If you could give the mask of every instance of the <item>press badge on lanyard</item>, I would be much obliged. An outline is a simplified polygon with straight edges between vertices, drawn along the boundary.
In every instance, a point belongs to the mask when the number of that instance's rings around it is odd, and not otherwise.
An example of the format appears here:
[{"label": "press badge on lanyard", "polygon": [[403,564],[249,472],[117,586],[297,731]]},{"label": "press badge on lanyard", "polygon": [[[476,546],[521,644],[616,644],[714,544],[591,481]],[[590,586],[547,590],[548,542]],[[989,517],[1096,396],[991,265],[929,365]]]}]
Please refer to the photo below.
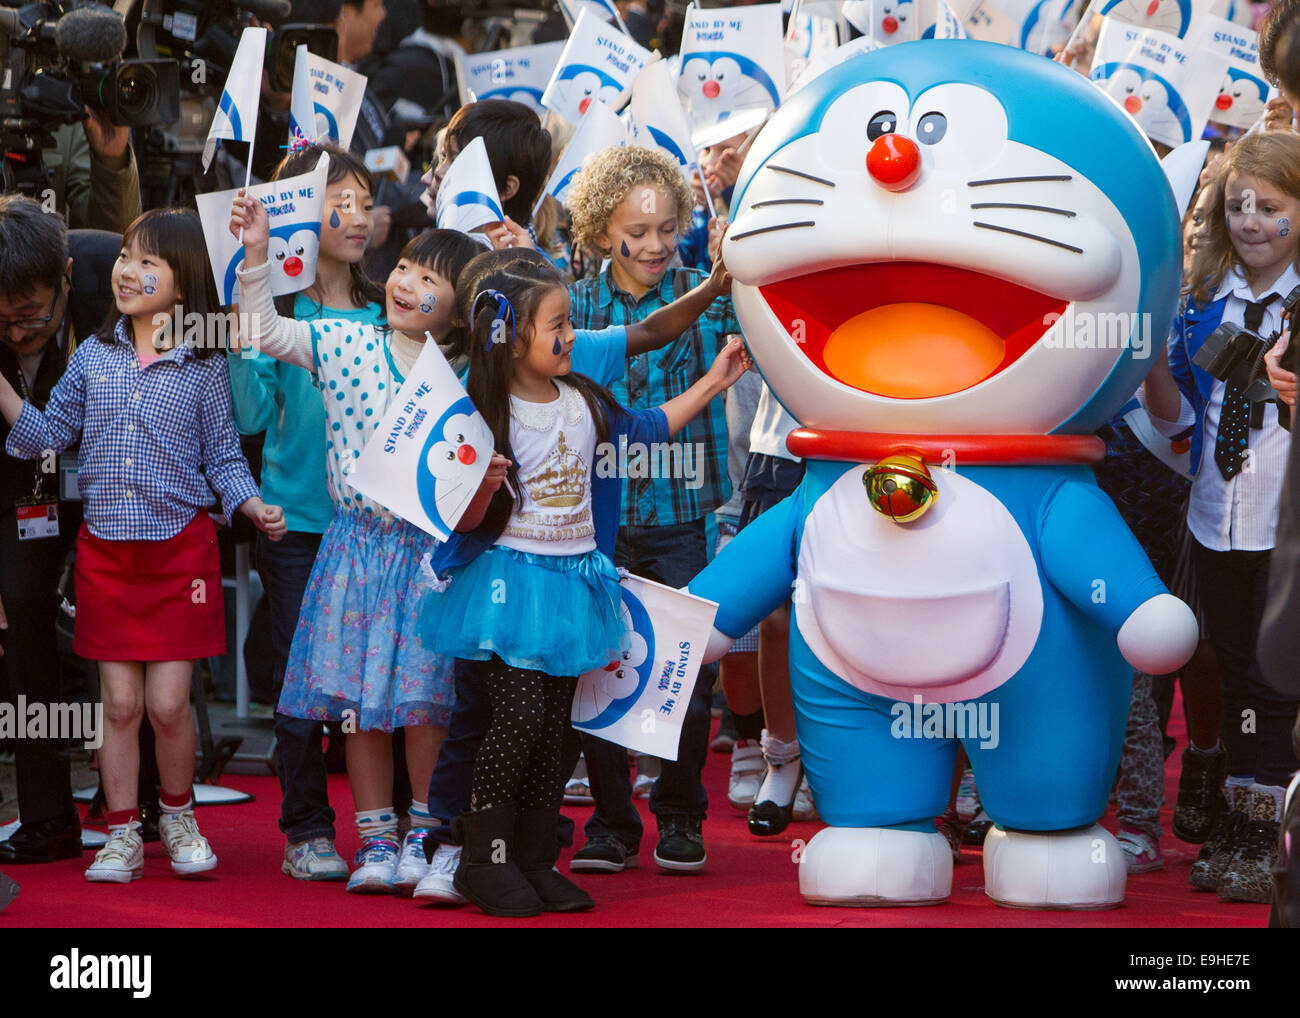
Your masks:
[{"label": "press badge on lanyard", "polygon": [[[18,531],[18,539],[21,541],[55,537],[59,536],[58,498],[43,494],[42,476],[38,472],[32,494],[15,500],[14,505]],[[30,399],[27,389],[26,381],[20,366],[19,379],[24,399]]]}]

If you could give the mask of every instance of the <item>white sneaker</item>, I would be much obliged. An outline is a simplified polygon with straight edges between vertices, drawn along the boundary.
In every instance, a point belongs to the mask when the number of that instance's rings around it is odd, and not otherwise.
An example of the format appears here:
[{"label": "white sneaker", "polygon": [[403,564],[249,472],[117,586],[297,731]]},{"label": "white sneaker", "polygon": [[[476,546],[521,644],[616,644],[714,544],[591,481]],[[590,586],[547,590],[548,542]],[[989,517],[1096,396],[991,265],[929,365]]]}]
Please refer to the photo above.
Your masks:
[{"label": "white sneaker", "polygon": [[282,864],[282,873],[301,880],[342,880],[348,877],[347,865],[338,855],[333,842],[329,838],[322,836],[306,842],[286,845],[285,854]]},{"label": "white sneaker", "polygon": [[792,819],[797,822],[817,821],[819,817],[806,776],[802,778],[793,806]]},{"label": "white sneaker", "polygon": [[728,799],[733,808],[746,813],[754,805],[766,765],[759,740],[745,739],[736,742],[732,752]]},{"label": "white sneaker", "polygon": [[430,864],[425,857],[425,842],[430,828],[422,827],[412,827],[404,839],[395,872],[394,885],[401,893],[411,894],[429,870]]},{"label": "white sneaker", "polygon": [[455,890],[453,880],[461,855],[461,846],[439,844],[426,873],[414,890],[413,897],[422,905],[463,905],[467,900]]},{"label": "white sneaker", "polygon": [[395,892],[395,874],[399,852],[398,847],[385,837],[375,837],[364,843],[353,861],[358,865],[349,878],[346,889],[349,893],[390,894]]},{"label": "white sneaker", "polygon": [[178,814],[162,811],[159,817],[159,834],[171,860],[171,867],[174,873],[183,877],[196,875],[216,868],[218,860],[207,840],[199,831],[193,809]]},{"label": "white sneaker", "polygon": [[114,830],[105,846],[97,853],[93,862],[85,871],[85,878],[92,882],[128,883],[143,876],[143,842],[140,823],[134,822]]}]

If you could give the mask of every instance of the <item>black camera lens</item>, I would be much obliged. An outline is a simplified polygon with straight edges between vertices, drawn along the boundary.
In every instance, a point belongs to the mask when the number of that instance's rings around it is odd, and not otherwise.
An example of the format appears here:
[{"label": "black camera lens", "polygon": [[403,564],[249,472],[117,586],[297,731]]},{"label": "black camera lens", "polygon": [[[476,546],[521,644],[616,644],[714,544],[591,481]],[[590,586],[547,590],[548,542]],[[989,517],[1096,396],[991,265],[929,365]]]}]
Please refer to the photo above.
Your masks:
[{"label": "black camera lens", "polygon": [[138,65],[127,65],[122,68],[116,79],[117,106],[122,116],[134,120],[143,116],[156,106],[158,101],[158,79],[151,67]]}]

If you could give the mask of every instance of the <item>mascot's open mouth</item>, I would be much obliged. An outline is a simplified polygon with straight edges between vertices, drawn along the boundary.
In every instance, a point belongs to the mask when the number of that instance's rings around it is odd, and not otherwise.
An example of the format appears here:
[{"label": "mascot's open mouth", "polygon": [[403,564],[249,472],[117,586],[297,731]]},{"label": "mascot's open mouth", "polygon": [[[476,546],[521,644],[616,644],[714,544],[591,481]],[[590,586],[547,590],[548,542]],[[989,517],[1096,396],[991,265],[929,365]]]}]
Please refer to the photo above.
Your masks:
[{"label": "mascot's open mouth", "polygon": [[907,399],[931,398],[965,390],[1005,369],[1033,346],[1068,305],[1064,300],[998,278],[965,269],[922,262],[882,262],[830,269],[760,286],[761,295],[802,352],[822,371],[849,386],[880,396]]}]

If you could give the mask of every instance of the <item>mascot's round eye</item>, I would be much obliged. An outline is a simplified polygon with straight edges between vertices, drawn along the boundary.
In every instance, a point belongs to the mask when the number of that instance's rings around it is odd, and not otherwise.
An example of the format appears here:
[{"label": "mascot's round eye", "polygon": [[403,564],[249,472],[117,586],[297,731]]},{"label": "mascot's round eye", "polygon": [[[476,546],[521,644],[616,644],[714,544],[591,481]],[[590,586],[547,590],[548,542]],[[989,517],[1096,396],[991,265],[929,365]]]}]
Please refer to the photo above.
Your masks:
[{"label": "mascot's round eye", "polygon": [[720,81],[724,79],[724,72],[718,72],[716,76],[716,80]]},{"label": "mascot's round eye", "polygon": [[701,72],[698,76],[698,80],[703,81],[707,78],[707,73]]},{"label": "mascot's round eye", "polygon": [[946,132],[947,122],[945,115],[938,112],[932,112],[923,116],[919,121],[917,127],[917,141],[926,144],[935,144],[943,138]]},{"label": "mascot's round eye", "polygon": [[286,256],[286,251],[277,251],[275,256],[278,261],[283,261]]},{"label": "mascot's round eye", "polygon": [[450,463],[456,459],[456,455],[454,450],[448,450],[445,457]]},{"label": "mascot's round eye", "polygon": [[465,440],[465,436],[462,434],[457,434],[456,439],[456,444],[463,444]]},{"label": "mascot's round eye", "polygon": [[897,116],[893,111],[883,110],[873,115],[869,121],[867,128],[867,136],[870,141],[874,141],[882,135],[895,132],[897,125]]},{"label": "mascot's round eye", "polygon": [[615,677],[620,680],[625,677],[623,669],[616,670]]}]

